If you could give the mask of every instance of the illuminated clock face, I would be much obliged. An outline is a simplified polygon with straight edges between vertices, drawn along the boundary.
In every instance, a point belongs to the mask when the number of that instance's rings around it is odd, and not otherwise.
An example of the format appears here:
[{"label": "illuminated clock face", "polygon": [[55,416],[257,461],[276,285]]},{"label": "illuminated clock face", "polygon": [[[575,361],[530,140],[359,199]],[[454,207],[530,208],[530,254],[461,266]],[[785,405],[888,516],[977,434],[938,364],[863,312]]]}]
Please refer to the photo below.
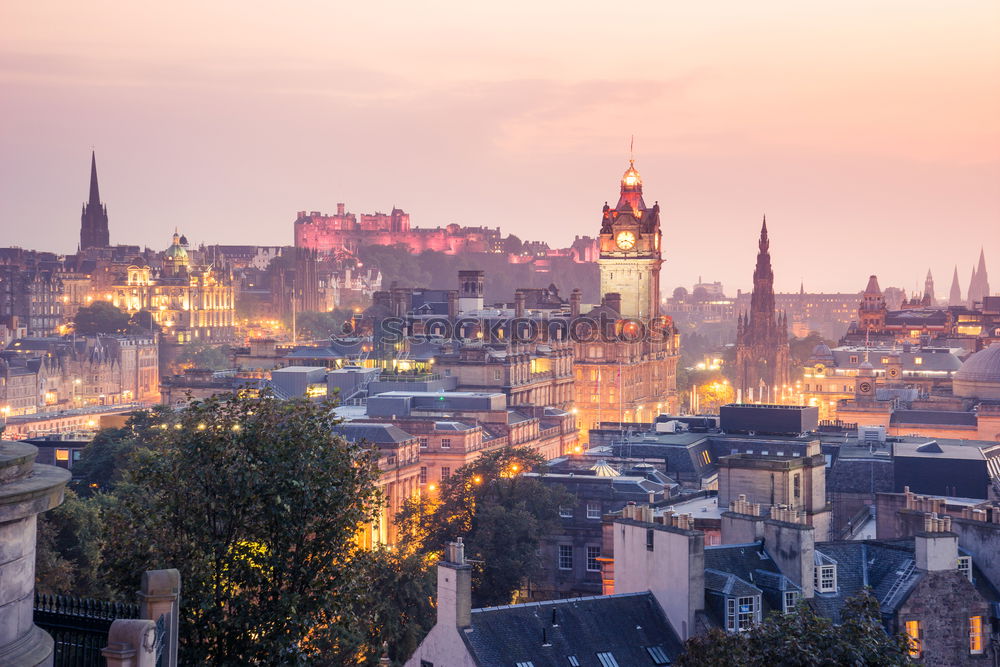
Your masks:
[{"label": "illuminated clock face", "polygon": [[636,238],[634,233],[630,231],[620,231],[616,237],[616,243],[619,248],[625,250],[631,249],[635,246]]},{"label": "illuminated clock face", "polygon": [[888,372],[889,376],[892,377],[896,377],[898,374],[898,369],[896,368],[890,368]]},{"label": "illuminated clock face", "polygon": [[871,383],[866,382],[862,382],[859,386],[860,391],[863,393],[868,393],[871,391],[872,387]]}]

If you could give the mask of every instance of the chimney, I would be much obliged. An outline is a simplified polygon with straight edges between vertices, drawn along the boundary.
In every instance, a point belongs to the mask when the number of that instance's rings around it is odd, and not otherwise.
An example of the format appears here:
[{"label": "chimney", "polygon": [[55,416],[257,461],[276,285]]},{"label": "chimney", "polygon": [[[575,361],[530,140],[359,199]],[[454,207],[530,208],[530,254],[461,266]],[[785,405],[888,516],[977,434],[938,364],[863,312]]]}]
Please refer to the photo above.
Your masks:
[{"label": "chimney", "polygon": [[604,305],[620,314],[622,307],[622,299],[621,294],[612,292],[604,295]]},{"label": "chimney", "polygon": [[448,544],[444,560],[438,563],[437,608],[437,623],[443,627],[450,625],[460,628],[471,626],[471,566],[466,563],[464,553],[464,546],[461,536],[456,541]]},{"label": "chimney", "polygon": [[582,294],[579,288],[574,288],[570,295],[570,311],[571,317],[579,317],[581,306]]},{"label": "chimney", "polygon": [[934,512],[924,515],[924,531],[915,535],[915,562],[917,569],[929,572],[955,570],[958,557],[958,536],[951,531],[951,517],[947,515],[940,517]]},{"label": "chimney", "polygon": [[806,524],[767,519],[764,523],[764,548],[778,566],[782,573],[802,588],[802,597],[812,599],[814,592],[815,528]]},{"label": "chimney", "polygon": [[524,289],[517,289],[515,292],[515,318],[523,318],[525,313],[525,307],[526,295]]}]

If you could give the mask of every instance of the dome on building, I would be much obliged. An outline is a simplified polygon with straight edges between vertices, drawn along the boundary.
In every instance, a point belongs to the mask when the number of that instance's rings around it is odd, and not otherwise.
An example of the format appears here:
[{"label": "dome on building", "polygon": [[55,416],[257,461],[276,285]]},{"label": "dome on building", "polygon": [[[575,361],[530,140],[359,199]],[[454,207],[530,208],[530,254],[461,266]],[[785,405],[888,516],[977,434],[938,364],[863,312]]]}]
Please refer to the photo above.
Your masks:
[{"label": "dome on building", "polygon": [[859,375],[868,376],[874,375],[874,368],[872,364],[868,361],[864,361],[858,366],[859,371]]},{"label": "dome on building", "polygon": [[991,346],[972,355],[964,362],[953,378],[953,395],[961,397],[1000,400],[1000,343],[994,342]]},{"label": "dome on building", "polygon": [[186,263],[188,260],[188,254],[184,247],[181,245],[179,235],[175,232],[173,237],[171,246],[167,248],[164,254],[164,259],[170,261],[181,263]]},{"label": "dome on building", "polygon": [[624,173],[622,179],[622,185],[629,188],[637,187],[642,185],[642,181],[638,171],[634,167],[633,161],[630,160],[630,166]]},{"label": "dome on building", "polygon": [[830,347],[824,343],[820,343],[813,348],[810,357],[810,362],[815,363],[820,362],[830,364],[828,363],[833,363],[834,359],[833,353]]}]

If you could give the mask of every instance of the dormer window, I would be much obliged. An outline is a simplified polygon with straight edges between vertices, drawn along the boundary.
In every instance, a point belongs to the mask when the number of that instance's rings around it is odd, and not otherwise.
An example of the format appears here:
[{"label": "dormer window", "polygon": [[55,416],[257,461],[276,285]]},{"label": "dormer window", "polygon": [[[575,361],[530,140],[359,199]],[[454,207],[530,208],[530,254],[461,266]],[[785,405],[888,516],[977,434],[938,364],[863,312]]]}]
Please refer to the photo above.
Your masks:
[{"label": "dormer window", "polygon": [[727,630],[731,632],[745,632],[750,630],[754,624],[759,622],[761,609],[760,596],[747,596],[736,598],[726,598],[727,607],[726,624]]},{"label": "dormer window", "polygon": [[960,556],[957,561],[957,570],[971,582],[972,580],[972,560],[971,556]]},{"label": "dormer window", "polygon": [[818,565],[813,568],[813,583],[818,593],[837,593],[837,565]]},{"label": "dormer window", "polygon": [[799,598],[799,593],[796,591],[785,591],[782,596],[783,600],[783,613],[790,613],[794,611]]}]

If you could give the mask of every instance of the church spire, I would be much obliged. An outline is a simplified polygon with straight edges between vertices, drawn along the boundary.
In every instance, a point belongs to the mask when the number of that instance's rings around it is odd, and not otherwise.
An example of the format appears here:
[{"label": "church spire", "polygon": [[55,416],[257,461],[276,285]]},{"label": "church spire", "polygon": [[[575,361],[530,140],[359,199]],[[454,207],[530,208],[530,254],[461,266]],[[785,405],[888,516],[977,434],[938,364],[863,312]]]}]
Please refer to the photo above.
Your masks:
[{"label": "church spire", "polygon": [[765,254],[769,252],[769,242],[766,224],[766,213],[763,218],[759,242],[759,251],[761,254]]},{"label": "church spire", "polygon": [[96,154],[92,149],[92,158],[90,182],[89,205],[100,207],[100,199],[98,181],[96,162]]},{"label": "church spire", "polygon": [[962,294],[958,275],[957,264],[954,269],[953,278],[949,295],[949,306],[958,306],[962,305]]}]

